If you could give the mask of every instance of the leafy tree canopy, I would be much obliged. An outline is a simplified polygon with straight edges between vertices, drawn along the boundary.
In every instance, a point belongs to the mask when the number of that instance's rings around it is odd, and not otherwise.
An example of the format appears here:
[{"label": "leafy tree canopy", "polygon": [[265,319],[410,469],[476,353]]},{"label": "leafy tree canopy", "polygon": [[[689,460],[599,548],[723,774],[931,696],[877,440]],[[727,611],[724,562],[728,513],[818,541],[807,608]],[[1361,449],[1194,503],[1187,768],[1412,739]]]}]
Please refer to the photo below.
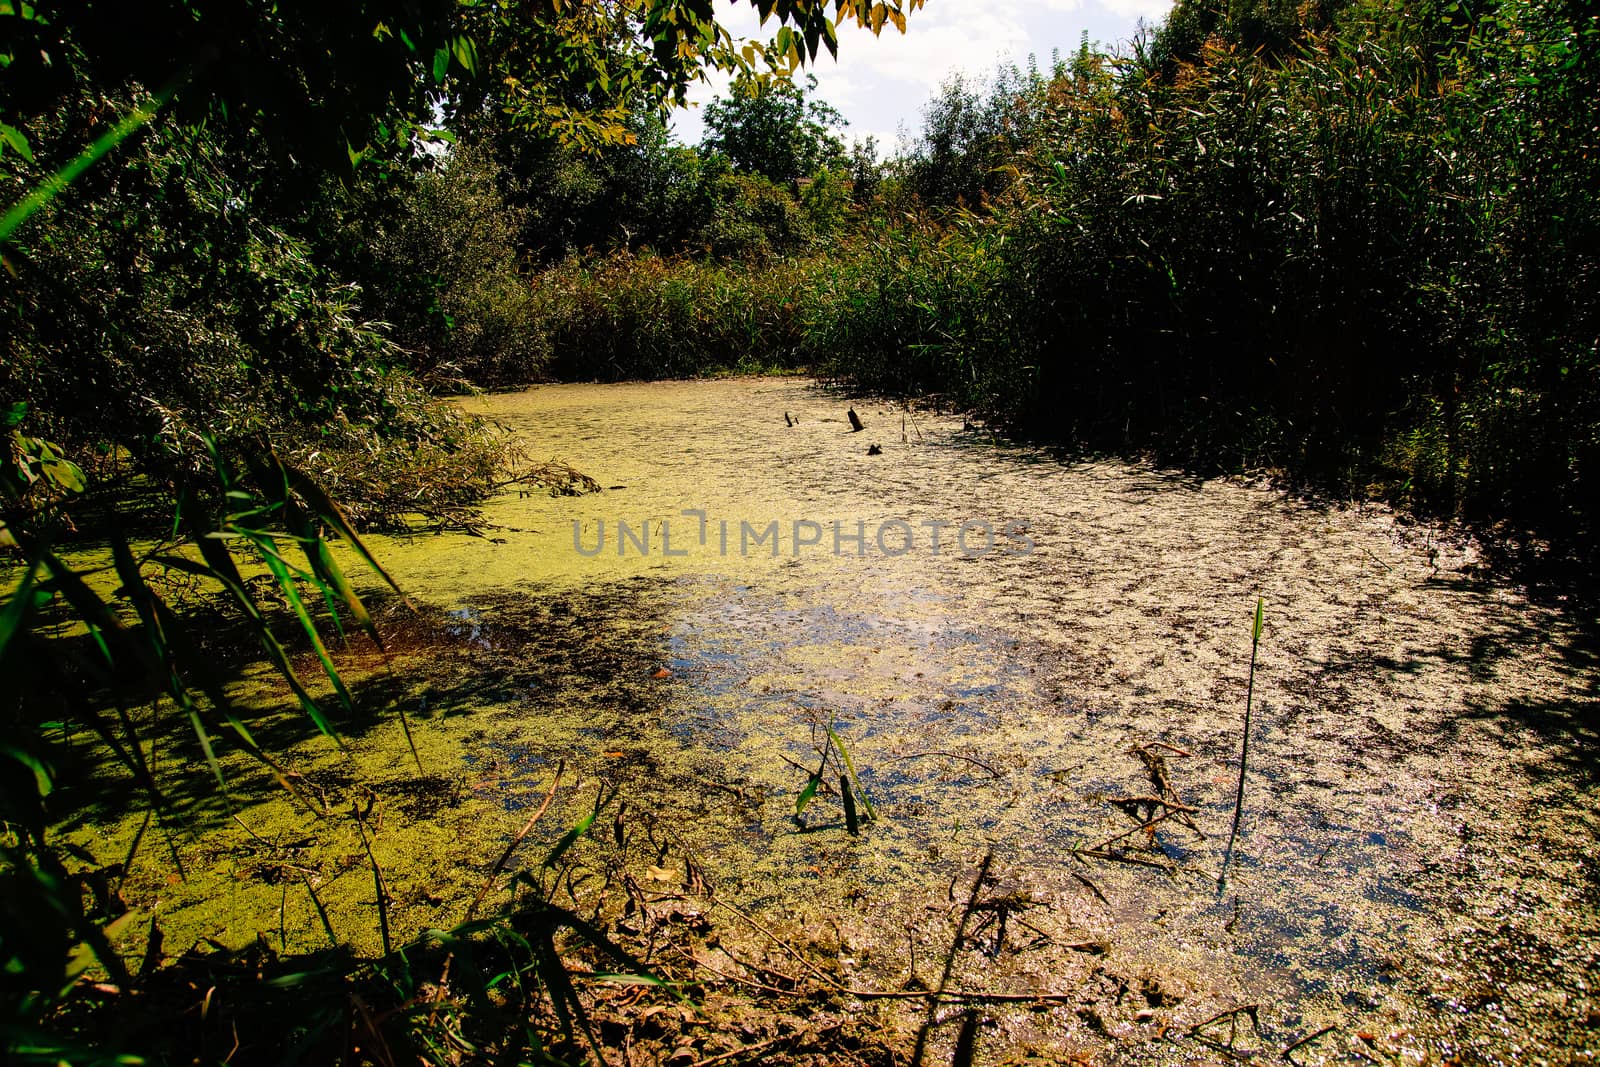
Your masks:
[{"label": "leafy tree canopy", "polygon": [[824,169],[843,169],[848,157],[842,140],[832,132],[845,126],[845,121],[832,106],[807,98],[807,92],[815,89],[816,79],[812,75],[804,88],[789,80],[765,84],[751,76],[736,81],[728,98],[718,98],[706,108],[704,150],[723,153],[737,170],[781,182],[809,177]]},{"label": "leafy tree canopy", "polygon": [[792,72],[826,48],[836,54],[839,25],[852,23],[878,34],[886,24],[904,30],[906,12],[922,7],[923,0],[751,0],[764,18],[779,23],[773,40],[763,43],[736,40],[716,19],[711,0],[434,0],[318,2],[246,0],[0,0],[0,145],[26,155],[32,151],[25,129],[88,86],[109,92],[137,85],[192,124],[209,119],[248,127],[254,135],[327,167],[350,167],[370,146],[406,137],[437,103],[457,96],[492,102],[522,123],[551,127],[573,141],[598,142],[627,138],[615,104],[640,91],[659,107],[684,100],[688,84],[711,67],[759,77]]}]

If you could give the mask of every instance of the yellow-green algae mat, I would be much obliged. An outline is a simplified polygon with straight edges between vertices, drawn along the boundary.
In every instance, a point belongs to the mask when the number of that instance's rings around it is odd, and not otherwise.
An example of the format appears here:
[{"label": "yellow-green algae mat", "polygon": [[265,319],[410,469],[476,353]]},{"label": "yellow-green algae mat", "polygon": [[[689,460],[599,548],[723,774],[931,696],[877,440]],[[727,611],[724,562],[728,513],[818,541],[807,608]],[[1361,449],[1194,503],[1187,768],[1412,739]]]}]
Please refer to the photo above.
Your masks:
[{"label": "yellow-green algae mat", "polygon": [[[570,462],[605,488],[581,497],[512,492],[490,503],[484,533],[373,539],[373,547],[414,603],[384,609],[394,659],[345,654],[365,718],[347,725],[348,756],[285,716],[282,743],[323,820],[235,764],[235,819],[218,807],[142,847],[121,891],[142,917],[155,913],[173,951],[202,938],[312,951],[328,937],[312,889],[338,937],[375,952],[374,881],[351,804],[360,808],[387,885],[395,940],[458,921],[563,764],[557,799],[508,863],[624,935],[677,923],[699,934],[659,947],[659,963],[725,984],[821,983],[902,1051],[928,1017],[925,1000],[854,995],[946,988],[981,993],[976,1061],[1562,1062],[1588,1056],[1596,1026],[1595,678],[1591,639],[1569,615],[1486,573],[1470,541],[1446,541],[1381,509],[1324,508],[1242,480],[1207,480],[1118,461],[1072,462],[1001,442],[957,417],[842,397],[797,380],[549,386],[467,402],[515,432],[529,458]],[[1241,839],[1222,893],[1217,878],[1234,802],[1253,609],[1266,601]],[[834,774],[795,812],[832,727],[877,818],[848,833]],[[101,858],[122,851],[138,825],[109,798],[88,798],[66,833]],[[963,1015],[947,1004],[931,1034],[934,1062],[948,1062]],[[601,802],[588,832],[547,869],[540,862]],[[264,674],[236,685],[262,702],[283,698]],[[408,710],[422,770],[415,766],[393,708]],[[484,907],[506,900],[503,876]]]}]

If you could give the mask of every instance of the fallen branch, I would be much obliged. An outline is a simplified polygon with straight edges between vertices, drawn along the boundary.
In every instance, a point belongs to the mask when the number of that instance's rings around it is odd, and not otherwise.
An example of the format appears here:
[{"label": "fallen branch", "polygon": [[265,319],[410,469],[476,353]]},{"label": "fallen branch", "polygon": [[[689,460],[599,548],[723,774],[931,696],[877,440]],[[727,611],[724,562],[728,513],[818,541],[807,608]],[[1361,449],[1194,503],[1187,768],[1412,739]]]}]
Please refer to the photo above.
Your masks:
[{"label": "fallen branch", "polygon": [[1085,855],[1097,858],[1157,869],[1171,876],[1175,874],[1175,868],[1155,861],[1127,855],[1096,850],[1081,849],[1075,850],[1074,855]]},{"label": "fallen branch", "polygon": [[1298,1049],[1315,1041],[1331,1032],[1336,1031],[1336,1026],[1330,1024],[1296,1041],[1284,1049],[1280,1056],[1284,1060],[1291,1063],[1295,1062],[1292,1055]]},{"label": "fallen branch", "polygon": [[466,920],[470,921],[497,878],[521,843],[550,806],[564,770],[564,759],[558,764],[545,797],[540,805],[515,836],[494,866],[466,912]]},{"label": "fallen branch", "polygon": [[1001,772],[996,771],[992,766],[976,758],[957,753],[940,750],[897,756],[887,761],[891,763],[900,761],[936,757],[941,757],[964,761],[973,764],[996,778],[1002,777]]}]

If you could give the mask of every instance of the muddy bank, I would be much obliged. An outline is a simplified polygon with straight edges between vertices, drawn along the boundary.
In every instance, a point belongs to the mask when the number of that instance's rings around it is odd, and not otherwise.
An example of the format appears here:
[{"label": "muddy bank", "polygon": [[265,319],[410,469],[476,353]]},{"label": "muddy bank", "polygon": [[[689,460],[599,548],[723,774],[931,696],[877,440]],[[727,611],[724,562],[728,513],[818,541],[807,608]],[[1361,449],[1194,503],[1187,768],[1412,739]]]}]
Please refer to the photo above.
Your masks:
[{"label": "muddy bank", "polygon": [[[607,1025],[634,1062],[692,1062],[773,1038],[764,1054],[804,1056],[805,1028],[773,1029],[786,1012],[836,1026],[866,1062],[903,1062],[931,1014],[924,991],[940,986],[972,996],[935,1005],[929,1056],[948,1063],[970,1004],[977,1062],[1207,1062],[1231,1055],[1275,1060],[1292,1045],[1295,1062],[1566,1062],[1588,1056],[1600,1011],[1590,992],[1597,960],[1594,643],[1574,619],[1486,573],[1475,550],[1379,510],[1317,508],[1260,485],[1208,480],[1114,462],[1074,463],[997,442],[954,418],[857,402],[866,430],[852,434],[844,402],[796,381],[747,381],[551,387],[474,402],[515,429],[531,456],[568,460],[608,488],[584,498],[513,494],[490,507],[491,538],[442,536],[380,542],[379,554],[424,612],[392,610],[389,625],[415,633],[368,682],[372,705],[398,698],[411,711],[422,771],[387,718],[356,732],[349,761],[312,737],[296,743],[297,767],[341,804],[368,787],[388,820],[373,837],[402,933],[455,922],[562,765],[557,800],[517,854],[559,902],[595,916],[657,966],[713,997],[697,1046],[688,1023],[647,1037],[642,1007],[619,1002]],[[217,935],[282,925],[284,943],[310,945],[322,936],[313,905],[243,867],[237,853],[329,837],[328,823],[261,810],[221,850],[236,910]],[[852,837],[831,779],[798,818],[795,805],[830,725],[844,741],[878,818]],[[1243,828],[1225,893],[1216,881],[1233,805],[1253,607],[1266,600]],[[353,823],[299,857],[317,878],[355,883],[365,869]],[[341,935],[373,940],[370,887],[328,903]],[[1155,795],[1193,812],[1107,844],[1157,809],[1132,800]],[[540,861],[597,804],[593,828],[547,869]],[[153,862],[128,891],[172,899]]]}]

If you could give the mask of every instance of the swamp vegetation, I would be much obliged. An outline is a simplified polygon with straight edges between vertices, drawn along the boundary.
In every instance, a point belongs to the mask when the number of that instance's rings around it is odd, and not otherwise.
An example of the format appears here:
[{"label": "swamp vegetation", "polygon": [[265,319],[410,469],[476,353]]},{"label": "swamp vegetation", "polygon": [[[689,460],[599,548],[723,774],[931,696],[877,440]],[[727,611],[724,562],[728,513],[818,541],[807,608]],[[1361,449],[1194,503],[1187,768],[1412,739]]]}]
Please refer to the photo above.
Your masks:
[{"label": "swamp vegetation", "polygon": [[[774,1063],[1585,1062],[1596,1042],[1594,475],[1600,456],[1600,322],[1596,321],[1600,17],[1578,0],[1206,4],[1187,0],[1117,51],[1091,47],[943,87],[917,135],[886,161],[810,95],[803,66],[888,28],[915,34],[918,2],[772,2],[774,40],[745,47],[694,0],[508,4],[0,3],[0,417],[0,1038],[9,1061],[52,1063]],[[698,147],[675,144],[662,117],[699,72],[732,73]]]}]

